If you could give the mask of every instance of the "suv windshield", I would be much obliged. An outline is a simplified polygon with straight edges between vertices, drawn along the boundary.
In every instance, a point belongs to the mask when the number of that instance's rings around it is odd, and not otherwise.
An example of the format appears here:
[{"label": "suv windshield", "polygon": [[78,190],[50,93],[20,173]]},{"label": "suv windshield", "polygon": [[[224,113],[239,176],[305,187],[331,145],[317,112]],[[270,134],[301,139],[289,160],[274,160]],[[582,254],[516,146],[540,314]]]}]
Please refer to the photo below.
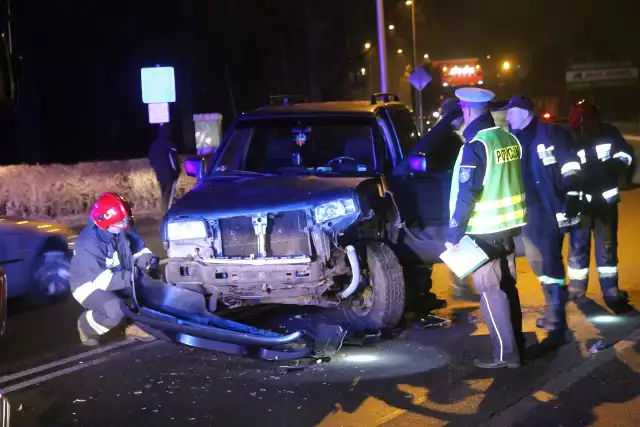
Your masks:
[{"label": "suv windshield", "polygon": [[240,121],[230,136],[220,155],[211,167],[210,174],[241,173],[279,174],[292,173],[327,173],[345,175],[370,175],[380,170],[379,159],[384,159],[384,144],[378,132],[377,124],[373,118],[363,117],[326,118],[321,117],[297,118],[272,118]]}]

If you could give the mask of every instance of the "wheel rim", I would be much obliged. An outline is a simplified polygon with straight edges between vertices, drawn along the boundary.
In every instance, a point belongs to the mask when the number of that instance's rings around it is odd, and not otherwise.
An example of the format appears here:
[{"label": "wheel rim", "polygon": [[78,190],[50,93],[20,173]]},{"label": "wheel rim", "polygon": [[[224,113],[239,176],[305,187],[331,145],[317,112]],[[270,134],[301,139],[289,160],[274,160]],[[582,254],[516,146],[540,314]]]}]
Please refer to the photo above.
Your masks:
[{"label": "wheel rim", "polygon": [[65,293],[69,289],[70,263],[65,253],[60,251],[48,251],[39,256],[38,267],[34,273],[34,277],[37,289],[39,294],[44,296],[51,297],[57,296]]},{"label": "wheel rim", "polygon": [[374,303],[374,292],[373,288],[374,284],[372,279],[368,277],[368,282],[361,293],[359,293],[355,299],[358,300],[358,305],[354,305],[352,300],[351,310],[356,316],[360,317],[364,317],[368,315],[371,311],[373,307]]}]

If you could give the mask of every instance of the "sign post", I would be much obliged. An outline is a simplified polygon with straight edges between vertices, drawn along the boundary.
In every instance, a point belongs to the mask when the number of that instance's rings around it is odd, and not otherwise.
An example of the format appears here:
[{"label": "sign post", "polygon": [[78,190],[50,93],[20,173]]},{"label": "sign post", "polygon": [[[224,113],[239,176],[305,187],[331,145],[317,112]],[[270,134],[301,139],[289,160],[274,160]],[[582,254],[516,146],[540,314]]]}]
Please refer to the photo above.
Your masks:
[{"label": "sign post", "polygon": [[416,67],[409,77],[408,79],[410,84],[418,91],[419,113],[419,127],[420,135],[424,134],[423,133],[423,122],[424,122],[422,114],[422,92],[425,87],[432,81],[432,77],[422,66]]},{"label": "sign post", "polygon": [[149,123],[154,124],[168,123],[170,121],[169,110],[169,103],[174,103],[176,100],[175,76],[173,67],[162,67],[159,66],[155,67],[141,68],[141,77],[142,99],[144,103],[148,105]]}]

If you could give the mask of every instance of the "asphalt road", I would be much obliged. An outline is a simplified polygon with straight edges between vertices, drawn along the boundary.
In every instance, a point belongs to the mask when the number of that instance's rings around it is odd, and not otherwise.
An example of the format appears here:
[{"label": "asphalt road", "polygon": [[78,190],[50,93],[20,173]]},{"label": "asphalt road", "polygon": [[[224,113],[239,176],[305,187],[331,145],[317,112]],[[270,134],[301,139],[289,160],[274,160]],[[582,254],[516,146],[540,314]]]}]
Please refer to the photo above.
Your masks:
[{"label": "asphalt road", "polygon": [[[473,368],[472,359],[489,354],[489,340],[475,303],[453,303],[436,313],[452,321],[444,328],[424,328],[411,324],[399,338],[364,346],[346,345],[332,361],[283,370],[280,363],[236,357],[157,341],[145,344],[122,341],[121,331],[112,334],[104,346],[94,350],[79,346],[75,325],[80,309],[73,300],[42,309],[26,309],[11,301],[8,333],[0,342],[0,389],[11,403],[11,426],[166,426],[183,425],[212,426],[459,426],[524,426],[555,425],[634,426],[640,417],[638,404],[640,361],[637,330],[640,320],[635,311],[624,316],[611,316],[601,305],[595,280],[589,292],[595,302],[583,307],[570,306],[570,323],[575,339],[557,352],[546,354],[518,370],[484,371]],[[620,253],[621,287],[630,291],[634,304],[640,304],[640,265],[635,258],[639,234],[634,216],[640,208],[640,189],[624,193],[621,208]],[[536,280],[523,259],[518,260],[520,288],[528,340],[532,345],[545,335],[534,327],[535,318],[541,313],[543,298]],[[312,320],[317,311],[287,309],[265,314],[247,321],[268,326]],[[434,291],[440,298],[448,298],[449,275],[446,269],[439,265],[434,272]],[[155,224],[141,224],[139,230],[155,252],[162,253]],[[593,354],[589,350],[599,340],[609,349]]]}]

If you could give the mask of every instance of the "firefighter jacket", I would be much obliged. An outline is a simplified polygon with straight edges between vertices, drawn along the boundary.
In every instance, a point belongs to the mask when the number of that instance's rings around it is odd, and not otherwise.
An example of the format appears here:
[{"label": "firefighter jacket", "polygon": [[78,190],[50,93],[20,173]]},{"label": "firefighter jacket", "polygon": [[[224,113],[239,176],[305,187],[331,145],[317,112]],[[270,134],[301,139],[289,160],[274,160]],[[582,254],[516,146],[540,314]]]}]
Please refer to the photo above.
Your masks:
[{"label": "firefighter jacket", "polygon": [[142,255],[151,253],[140,236],[132,229],[126,231],[119,234],[114,234],[99,228],[92,222],[83,229],[76,240],[70,268],[70,288],[75,299],[82,304],[92,293],[98,290],[107,291],[121,290],[131,286],[133,265]]}]

